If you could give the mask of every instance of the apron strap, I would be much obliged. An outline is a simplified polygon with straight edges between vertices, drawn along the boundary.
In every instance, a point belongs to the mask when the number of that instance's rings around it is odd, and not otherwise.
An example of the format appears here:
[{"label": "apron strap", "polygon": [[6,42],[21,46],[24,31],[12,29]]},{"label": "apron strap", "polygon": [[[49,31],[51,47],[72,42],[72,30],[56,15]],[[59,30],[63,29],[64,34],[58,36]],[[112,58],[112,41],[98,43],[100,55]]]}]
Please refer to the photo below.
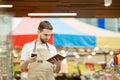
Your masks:
[{"label": "apron strap", "polygon": [[48,44],[46,42],[46,46],[48,50],[49,52],[50,50]]},{"label": "apron strap", "polygon": [[37,40],[35,40],[34,45],[33,52],[36,52],[36,46]]}]

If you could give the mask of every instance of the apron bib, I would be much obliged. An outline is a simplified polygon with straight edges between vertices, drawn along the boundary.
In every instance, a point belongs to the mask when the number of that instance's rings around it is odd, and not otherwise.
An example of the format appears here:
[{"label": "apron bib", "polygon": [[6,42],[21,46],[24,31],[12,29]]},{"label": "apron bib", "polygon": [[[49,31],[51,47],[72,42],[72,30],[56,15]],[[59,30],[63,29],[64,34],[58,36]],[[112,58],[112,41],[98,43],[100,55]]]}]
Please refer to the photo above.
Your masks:
[{"label": "apron bib", "polygon": [[53,64],[50,63],[45,60],[47,59],[51,56],[49,51],[47,50],[49,49],[40,48],[38,49],[36,49],[37,57],[37,61],[36,62],[30,63],[29,67],[27,80],[55,80],[54,77],[53,68]]}]

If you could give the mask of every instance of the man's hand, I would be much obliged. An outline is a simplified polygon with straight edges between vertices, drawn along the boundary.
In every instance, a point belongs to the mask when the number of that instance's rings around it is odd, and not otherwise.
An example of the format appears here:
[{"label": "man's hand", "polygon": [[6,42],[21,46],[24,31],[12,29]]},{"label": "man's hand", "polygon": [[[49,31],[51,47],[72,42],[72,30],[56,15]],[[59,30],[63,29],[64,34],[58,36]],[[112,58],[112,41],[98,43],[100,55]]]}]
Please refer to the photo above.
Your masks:
[{"label": "man's hand", "polygon": [[57,65],[61,65],[61,60],[60,62],[59,58],[56,58],[52,59],[52,62]]},{"label": "man's hand", "polygon": [[60,71],[61,67],[61,62],[58,58],[54,58],[50,61],[54,64],[54,72],[57,73]]},{"label": "man's hand", "polygon": [[26,60],[21,60],[20,65],[21,70],[22,70],[26,69],[29,63],[32,63],[36,61],[37,60],[37,56],[33,56],[35,57],[32,57]]},{"label": "man's hand", "polygon": [[37,60],[37,56],[33,56],[35,57],[32,57],[26,60],[26,62],[31,63],[35,62]]}]

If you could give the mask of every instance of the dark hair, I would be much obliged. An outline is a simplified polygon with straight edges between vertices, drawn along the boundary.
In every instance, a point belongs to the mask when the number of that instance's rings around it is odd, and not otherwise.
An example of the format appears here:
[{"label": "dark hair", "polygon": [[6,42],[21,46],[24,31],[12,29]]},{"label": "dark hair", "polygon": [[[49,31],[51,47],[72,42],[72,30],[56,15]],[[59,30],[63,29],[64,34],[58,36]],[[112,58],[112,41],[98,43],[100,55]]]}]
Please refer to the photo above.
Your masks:
[{"label": "dark hair", "polygon": [[44,21],[40,22],[40,23],[38,27],[38,30],[43,31],[41,30],[45,29],[53,30],[53,28],[51,24],[49,24],[51,23],[47,21]]}]

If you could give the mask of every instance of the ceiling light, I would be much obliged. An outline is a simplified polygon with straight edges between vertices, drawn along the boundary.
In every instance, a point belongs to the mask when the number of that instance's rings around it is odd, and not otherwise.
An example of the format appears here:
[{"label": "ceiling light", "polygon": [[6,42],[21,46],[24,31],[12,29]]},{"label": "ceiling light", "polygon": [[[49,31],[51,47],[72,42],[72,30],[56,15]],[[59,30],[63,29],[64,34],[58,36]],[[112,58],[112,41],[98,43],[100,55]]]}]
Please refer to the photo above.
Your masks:
[{"label": "ceiling light", "polygon": [[87,58],[90,59],[93,57],[90,55],[88,55]]},{"label": "ceiling light", "polygon": [[28,16],[77,16],[77,13],[28,13]]},{"label": "ceiling light", "polygon": [[96,52],[93,52],[90,54],[95,55],[96,55]]},{"label": "ceiling light", "polygon": [[104,0],[104,5],[106,6],[110,6],[112,4],[112,0]]},{"label": "ceiling light", "polygon": [[59,52],[64,53],[65,53],[65,50],[62,50]]},{"label": "ceiling light", "polygon": [[9,8],[13,7],[13,5],[0,5],[0,8]]},{"label": "ceiling light", "polygon": [[73,52],[73,55],[78,55],[78,53],[77,52]]},{"label": "ceiling light", "polygon": [[97,51],[100,49],[97,47],[95,47],[94,50]]},{"label": "ceiling light", "polygon": [[112,55],[115,53],[112,51],[110,51],[109,54]]},{"label": "ceiling light", "polygon": [[78,55],[76,55],[75,58],[77,58],[77,59],[81,57]]}]

